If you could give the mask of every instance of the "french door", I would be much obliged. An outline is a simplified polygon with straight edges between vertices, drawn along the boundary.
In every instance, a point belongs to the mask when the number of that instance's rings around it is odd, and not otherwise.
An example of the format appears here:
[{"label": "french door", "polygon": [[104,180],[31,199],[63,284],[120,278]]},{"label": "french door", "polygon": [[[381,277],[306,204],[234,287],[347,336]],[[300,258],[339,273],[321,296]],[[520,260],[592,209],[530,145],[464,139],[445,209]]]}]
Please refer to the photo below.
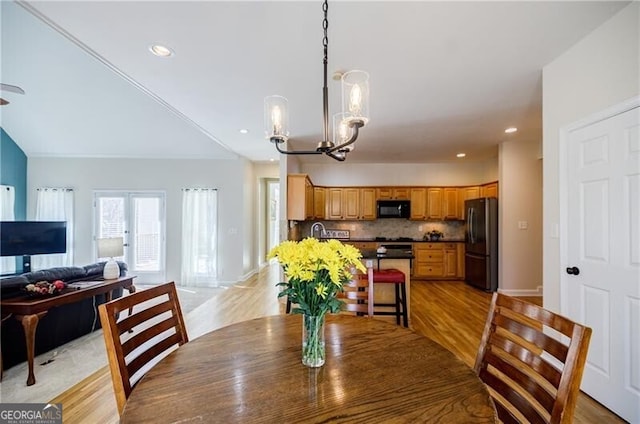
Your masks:
[{"label": "french door", "polygon": [[124,237],[124,256],[116,259],[127,263],[129,274],[136,275],[139,283],[157,284],[164,281],[166,272],[165,265],[166,240],[165,233],[165,192],[145,192],[95,191],[94,196],[94,243],[100,238]]}]

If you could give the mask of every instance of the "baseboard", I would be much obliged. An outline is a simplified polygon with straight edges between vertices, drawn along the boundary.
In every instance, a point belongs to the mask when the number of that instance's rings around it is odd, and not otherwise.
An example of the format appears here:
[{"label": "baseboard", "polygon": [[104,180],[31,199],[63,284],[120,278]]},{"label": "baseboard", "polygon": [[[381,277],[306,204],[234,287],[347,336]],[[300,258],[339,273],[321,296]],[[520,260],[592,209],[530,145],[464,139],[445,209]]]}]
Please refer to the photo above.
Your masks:
[{"label": "baseboard", "polygon": [[255,268],[247,273],[239,277],[238,281],[245,281],[257,273],[257,271]]},{"label": "baseboard", "polygon": [[543,295],[543,287],[538,285],[537,289],[512,289],[514,290],[506,289],[498,289],[499,293],[515,297],[523,297],[530,296],[534,297]]}]

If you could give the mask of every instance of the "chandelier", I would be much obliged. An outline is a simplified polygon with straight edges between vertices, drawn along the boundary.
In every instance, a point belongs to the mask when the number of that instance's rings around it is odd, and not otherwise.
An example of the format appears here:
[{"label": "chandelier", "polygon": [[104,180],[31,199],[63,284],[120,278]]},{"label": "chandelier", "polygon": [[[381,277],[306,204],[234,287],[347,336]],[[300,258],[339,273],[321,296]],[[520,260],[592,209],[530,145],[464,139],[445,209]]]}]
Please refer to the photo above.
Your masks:
[{"label": "chandelier", "polygon": [[345,161],[347,153],[354,150],[356,140],[359,134],[359,129],[368,123],[369,107],[369,75],[363,71],[354,70],[346,72],[341,76],[342,96],[342,112],[333,116],[333,142],[329,137],[329,115],[327,77],[328,38],[327,34],[328,24],[328,4],[326,0],[323,3],[324,18],[322,24],[324,35],[322,41],[324,54],[323,63],[324,82],[322,95],[323,101],[323,140],[318,143],[315,150],[302,150],[298,151],[283,149],[282,145],[289,139],[288,101],[285,97],[274,95],[265,98],[264,109],[265,134],[275,146],[280,153],[290,155],[315,155],[324,154],[338,161]]}]

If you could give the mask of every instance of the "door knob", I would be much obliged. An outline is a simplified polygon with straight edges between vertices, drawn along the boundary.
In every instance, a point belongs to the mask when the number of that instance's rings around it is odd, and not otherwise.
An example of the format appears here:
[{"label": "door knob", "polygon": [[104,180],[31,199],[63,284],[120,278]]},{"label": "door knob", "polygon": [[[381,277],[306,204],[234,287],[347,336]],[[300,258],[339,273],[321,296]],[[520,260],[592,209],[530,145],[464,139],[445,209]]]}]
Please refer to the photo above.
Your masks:
[{"label": "door knob", "polygon": [[567,267],[566,270],[567,274],[574,275],[579,275],[580,271],[579,268],[574,266],[575,267]]}]

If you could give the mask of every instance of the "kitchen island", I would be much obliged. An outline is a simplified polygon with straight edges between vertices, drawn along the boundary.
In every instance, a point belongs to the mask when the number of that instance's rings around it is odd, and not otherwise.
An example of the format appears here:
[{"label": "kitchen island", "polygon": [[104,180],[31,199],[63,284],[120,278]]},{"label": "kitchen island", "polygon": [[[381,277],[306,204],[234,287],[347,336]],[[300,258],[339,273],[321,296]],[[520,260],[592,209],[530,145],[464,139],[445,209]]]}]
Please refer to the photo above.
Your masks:
[{"label": "kitchen island", "polygon": [[[383,254],[377,253],[376,249],[361,249],[363,263],[366,267],[368,261],[372,261],[374,270],[395,268],[405,273],[405,278],[407,313],[409,317],[409,327],[411,327],[410,310],[411,265],[414,256],[411,250],[397,249],[389,249]],[[374,303],[395,303],[395,293],[394,284],[384,283],[379,283],[374,286]],[[395,317],[381,316],[380,319],[395,321]]]}]

